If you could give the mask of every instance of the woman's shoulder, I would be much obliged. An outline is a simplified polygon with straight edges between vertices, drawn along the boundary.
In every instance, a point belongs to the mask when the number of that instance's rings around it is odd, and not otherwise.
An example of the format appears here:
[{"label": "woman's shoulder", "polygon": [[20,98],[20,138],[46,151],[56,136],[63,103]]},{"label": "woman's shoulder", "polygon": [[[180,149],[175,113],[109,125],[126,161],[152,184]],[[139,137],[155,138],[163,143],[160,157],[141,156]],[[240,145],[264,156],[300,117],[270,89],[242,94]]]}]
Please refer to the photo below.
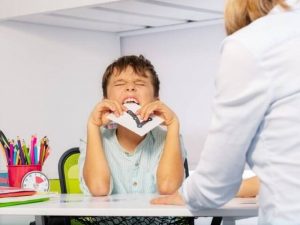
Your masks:
[{"label": "woman's shoulder", "polygon": [[255,21],[225,38],[222,44],[222,49],[228,44],[233,42],[238,43],[245,48],[255,56],[261,55],[268,51],[277,47],[279,43],[283,43],[294,37],[296,34],[300,36],[300,27],[296,18],[296,17],[300,19],[300,15],[294,15],[290,13],[281,13],[274,15],[268,15],[258,19]]}]

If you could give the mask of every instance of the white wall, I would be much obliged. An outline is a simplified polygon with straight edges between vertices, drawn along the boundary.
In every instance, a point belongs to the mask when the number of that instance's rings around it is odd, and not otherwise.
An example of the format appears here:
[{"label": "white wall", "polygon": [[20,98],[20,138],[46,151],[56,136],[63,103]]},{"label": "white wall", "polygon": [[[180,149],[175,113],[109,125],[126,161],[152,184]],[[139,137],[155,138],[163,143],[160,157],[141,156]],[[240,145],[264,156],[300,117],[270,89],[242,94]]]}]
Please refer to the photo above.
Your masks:
[{"label": "white wall", "polygon": [[[120,55],[120,44],[118,36],[113,34],[66,29],[52,27],[9,22],[1,22],[0,27],[0,85],[1,106],[0,115],[0,127],[10,139],[19,135],[28,141],[32,134],[36,134],[40,137],[47,134],[53,151],[43,169],[49,177],[57,177],[57,163],[60,155],[67,149],[73,146],[78,146],[78,139],[85,135],[85,123],[90,110],[101,95],[100,88],[100,80],[105,67],[114,59]],[[222,24],[210,26],[126,37],[121,37],[121,54],[143,54],[153,62],[159,74],[161,82],[161,99],[167,103],[178,115],[181,121],[181,130],[188,153],[190,168],[193,169],[198,161],[200,152],[203,146],[210,120],[211,108],[211,100],[214,90],[213,83],[219,61],[221,40],[226,36]],[[0,160],[0,170],[3,165]]]},{"label": "white wall", "polygon": [[121,37],[121,55],[134,54],[142,54],[153,62],[159,75],[161,82],[161,91],[160,95],[161,99],[175,111],[179,117],[181,122],[181,130],[188,153],[189,164],[191,169],[195,167],[199,159],[199,154],[203,146],[203,143],[207,133],[211,114],[211,102],[214,91],[214,76],[216,75],[219,62],[220,50],[221,43],[225,36],[225,32],[222,24],[210,26],[186,29],[134,36]]},{"label": "white wall", "polygon": [[[85,135],[85,125],[89,112],[101,95],[100,88],[101,75],[108,64],[120,55],[120,44],[119,39],[116,35],[104,33],[83,31],[17,23],[1,22],[0,29],[0,127],[9,138],[14,138],[18,135],[28,140],[32,134],[36,134],[40,137],[47,134],[53,151],[46,163],[43,171],[50,177],[57,177],[57,163],[60,156],[66,149],[79,145],[79,138]],[[211,100],[214,91],[213,82],[217,70],[219,59],[219,46],[225,35],[222,24],[212,26],[127,37],[121,39],[121,54],[143,54],[153,62],[159,74],[161,82],[161,99],[167,103],[180,117],[183,137],[188,151],[190,166],[192,170],[198,161],[208,127],[211,113]],[[25,224],[34,219],[30,217],[13,218],[9,216],[1,216],[0,221],[8,221],[12,224]],[[236,224],[256,224],[256,217],[251,219],[240,221]],[[210,218],[199,218],[195,224],[209,224]],[[0,159],[0,170],[5,168]]]},{"label": "white wall", "polygon": [[[10,22],[1,22],[0,27],[0,95],[1,102],[0,111],[0,127],[9,138],[23,137],[28,142],[32,134],[37,134],[39,138],[45,135],[49,136],[52,152],[45,164],[43,171],[51,178],[57,178],[57,166],[60,155],[69,148],[79,145],[79,140],[85,133],[85,128],[88,115],[101,96],[101,76],[108,64],[120,55],[120,40],[118,36],[113,34],[66,29],[52,27]],[[6,167],[0,162],[0,170]]]}]

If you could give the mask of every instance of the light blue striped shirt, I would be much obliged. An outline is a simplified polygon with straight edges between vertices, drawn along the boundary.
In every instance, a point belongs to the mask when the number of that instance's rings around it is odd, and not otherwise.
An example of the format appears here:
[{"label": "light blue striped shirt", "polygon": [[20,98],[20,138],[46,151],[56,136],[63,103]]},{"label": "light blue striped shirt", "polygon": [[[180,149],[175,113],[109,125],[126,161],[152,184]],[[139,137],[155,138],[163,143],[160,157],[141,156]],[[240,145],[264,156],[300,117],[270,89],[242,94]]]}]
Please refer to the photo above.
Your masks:
[{"label": "light blue striped shirt", "polygon": [[[161,154],[163,151],[166,135],[166,131],[159,127],[156,127],[146,135],[145,139],[137,146],[134,152],[130,153],[125,150],[119,143],[116,136],[116,129],[101,129],[104,149],[106,157],[110,168],[111,176],[111,194],[132,193],[156,193],[156,173]],[[84,181],[83,176],[83,169],[86,153],[86,144],[82,143],[80,147],[79,169],[80,179],[80,185],[83,193],[90,194],[89,190]],[[183,159],[186,159],[186,153],[181,139],[181,150]]]}]

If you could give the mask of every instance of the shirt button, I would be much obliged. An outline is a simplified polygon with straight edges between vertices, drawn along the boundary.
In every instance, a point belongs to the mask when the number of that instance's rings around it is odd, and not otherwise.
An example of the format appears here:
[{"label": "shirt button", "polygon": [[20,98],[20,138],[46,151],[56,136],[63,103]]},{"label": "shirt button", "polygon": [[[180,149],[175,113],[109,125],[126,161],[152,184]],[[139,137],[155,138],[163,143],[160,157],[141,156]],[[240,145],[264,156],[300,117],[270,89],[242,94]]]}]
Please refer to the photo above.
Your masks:
[{"label": "shirt button", "polygon": [[137,182],[133,182],[133,186],[137,186]]},{"label": "shirt button", "polygon": [[133,156],[133,154],[128,152],[125,152],[125,154],[128,158],[129,157]]},{"label": "shirt button", "polygon": [[137,163],[136,161],[135,166],[138,167],[139,165],[138,161]]}]

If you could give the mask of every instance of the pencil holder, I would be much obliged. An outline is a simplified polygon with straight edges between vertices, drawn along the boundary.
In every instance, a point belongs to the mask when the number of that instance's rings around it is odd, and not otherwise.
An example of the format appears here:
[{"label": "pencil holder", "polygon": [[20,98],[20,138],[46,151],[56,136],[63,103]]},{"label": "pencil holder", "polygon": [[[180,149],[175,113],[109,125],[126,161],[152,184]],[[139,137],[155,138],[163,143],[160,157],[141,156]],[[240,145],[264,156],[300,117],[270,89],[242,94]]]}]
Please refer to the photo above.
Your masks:
[{"label": "pencil holder", "polygon": [[41,171],[42,167],[40,164],[36,164],[38,165],[8,165],[8,180],[9,186],[14,187],[21,187],[22,180],[25,174],[32,171]]}]

